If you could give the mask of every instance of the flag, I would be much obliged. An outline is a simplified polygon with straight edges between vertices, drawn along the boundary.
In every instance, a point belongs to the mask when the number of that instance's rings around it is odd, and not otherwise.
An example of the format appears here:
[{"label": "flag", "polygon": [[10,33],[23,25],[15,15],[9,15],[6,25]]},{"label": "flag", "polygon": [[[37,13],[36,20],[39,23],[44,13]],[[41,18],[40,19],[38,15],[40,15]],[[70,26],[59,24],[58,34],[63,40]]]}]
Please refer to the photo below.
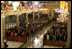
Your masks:
[{"label": "flag", "polygon": [[35,5],[33,3],[33,8],[35,11]]},{"label": "flag", "polygon": [[29,2],[29,6],[32,6],[31,2],[30,4]]},{"label": "flag", "polygon": [[6,6],[6,11],[8,11],[8,6]]},{"label": "flag", "polygon": [[38,8],[38,5],[36,5],[36,8]]},{"label": "flag", "polygon": [[45,8],[45,5],[43,3],[43,8]]},{"label": "flag", "polygon": [[42,9],[43,8],[43,4],[41,4]]},{"label": "flag", "polygon": [[39,8],[41,8],[41,4],[39,4]]},{"label": "flag", "polygon": [[31,10],[33,9],[32,6],[30,6]]},{"label": "flag", "polygon": [[27,3],[26,2],[25,7],[27,11],[28,7]]},{"label": "flag", "polygon": [[20,4],[20,8],[21,12],[23,9],[22,8],[22,4]]},{"label": "flag", "polygon": [[31,11],[33,9],[32,4],[29,4]]},{"label": "flag", "polygon": [[8,2],[7,0],[6,11],[8,11]]}]

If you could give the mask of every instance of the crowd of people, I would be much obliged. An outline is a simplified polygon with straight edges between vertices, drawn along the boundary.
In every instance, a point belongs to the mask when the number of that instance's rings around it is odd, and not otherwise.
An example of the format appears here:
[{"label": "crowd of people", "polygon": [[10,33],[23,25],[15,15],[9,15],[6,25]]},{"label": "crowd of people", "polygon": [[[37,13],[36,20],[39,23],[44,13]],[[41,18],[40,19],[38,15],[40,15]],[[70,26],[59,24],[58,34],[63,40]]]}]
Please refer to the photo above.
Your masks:
[{"label": "crowd of people", "polygon": [[36,31],[40,29],[41,31],[40,27],[41,27],[46,23],[50,21],[50,20],[47,15],[43,15],[39,18],[41,19],[36,20],[32,21],[34,20],[31,20],[27,23],[23,22],[25,23],[21,23],[19,28],[16,27],[8,29],[6,32],[6,38],[7,36],[18,37],[23,37],[30,36]]},{"label": "crowd of people", "polygon": [[47,40],[59,41],[63,41],[66,42],[67,40],[67,23],[65,22],[55,22],[54,24],[50,29],[49,31],[48,29],[46,34],[44,34],[44,39]]}]

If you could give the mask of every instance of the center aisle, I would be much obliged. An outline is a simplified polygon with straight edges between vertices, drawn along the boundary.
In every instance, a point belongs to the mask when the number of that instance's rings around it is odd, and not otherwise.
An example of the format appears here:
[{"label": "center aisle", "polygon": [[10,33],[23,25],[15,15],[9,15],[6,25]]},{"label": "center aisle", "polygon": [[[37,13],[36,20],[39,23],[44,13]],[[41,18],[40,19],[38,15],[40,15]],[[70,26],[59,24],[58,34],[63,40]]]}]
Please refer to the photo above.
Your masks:
[{"label": "center aisle", "polygon": [[44,35],[49,28],[50,30],[51,26],[55,23],[53,22],[52,22],[49,24],[36,34],[34,35],[36,36],[34,36],[25,43],[20,46],[19,48],[33,48],[34,41],[37,36],[40,35]]}]

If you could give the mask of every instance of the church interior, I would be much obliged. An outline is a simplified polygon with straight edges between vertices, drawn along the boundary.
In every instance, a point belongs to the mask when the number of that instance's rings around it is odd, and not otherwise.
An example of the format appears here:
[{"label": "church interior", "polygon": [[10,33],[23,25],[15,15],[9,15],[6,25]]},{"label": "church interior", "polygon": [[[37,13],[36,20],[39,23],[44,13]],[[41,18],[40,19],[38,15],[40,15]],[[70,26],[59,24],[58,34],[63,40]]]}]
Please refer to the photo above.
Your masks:
[{"label": "church interior", "polygon": [[1,1],[1,48],[71,48],[71,1]]}]

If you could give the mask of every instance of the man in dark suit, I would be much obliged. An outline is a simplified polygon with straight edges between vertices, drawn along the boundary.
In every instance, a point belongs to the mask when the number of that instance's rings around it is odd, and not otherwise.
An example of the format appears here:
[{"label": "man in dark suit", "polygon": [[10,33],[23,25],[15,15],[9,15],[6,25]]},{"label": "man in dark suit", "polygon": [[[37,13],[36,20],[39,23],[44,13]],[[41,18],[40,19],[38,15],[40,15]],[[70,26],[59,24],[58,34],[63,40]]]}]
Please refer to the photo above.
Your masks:
[{"label": "man in dark suit", "polygon": [[51,33],[50,35],[50,39],[48,40],[52,40],[53,35]]},{"label": "man in dark suit", "polygon": [[67,40],[65,36],[64,35],[64,40],[62,41],[67,42]]},{"label": "man in dark suit", "polygon": [[11,34],[10,29],[7,34],[7,36],[11,36],[9,35]]},{"label": "man in dark suit", "polygon": [[58,41],[60,41],[60,34],[58,34]]},{"label": "man in dark suit", "polygon": [[31,33],[33,34],[33,29],[31,29]]},{"label": "man in dark suit", "polygon": [[63,41],[63,37],[60,33],[59,37],[59,41]]},{"label": "man in dark suit", "polygon": [[25,28],[25,23],[23,23],[23,28]]},{"label": "man in dark suit", "polygon": [[56,35],[56,39],[58,42],[58,35]]},{"label": "man in dark suit", "polygon": [[46,41],[46,34],[44,34],[44,38]]},{"label": "man in dark suit", "polygon": [[18,34],[19,37],[21,34],[21,32],[19,28],[17,35]]}]

